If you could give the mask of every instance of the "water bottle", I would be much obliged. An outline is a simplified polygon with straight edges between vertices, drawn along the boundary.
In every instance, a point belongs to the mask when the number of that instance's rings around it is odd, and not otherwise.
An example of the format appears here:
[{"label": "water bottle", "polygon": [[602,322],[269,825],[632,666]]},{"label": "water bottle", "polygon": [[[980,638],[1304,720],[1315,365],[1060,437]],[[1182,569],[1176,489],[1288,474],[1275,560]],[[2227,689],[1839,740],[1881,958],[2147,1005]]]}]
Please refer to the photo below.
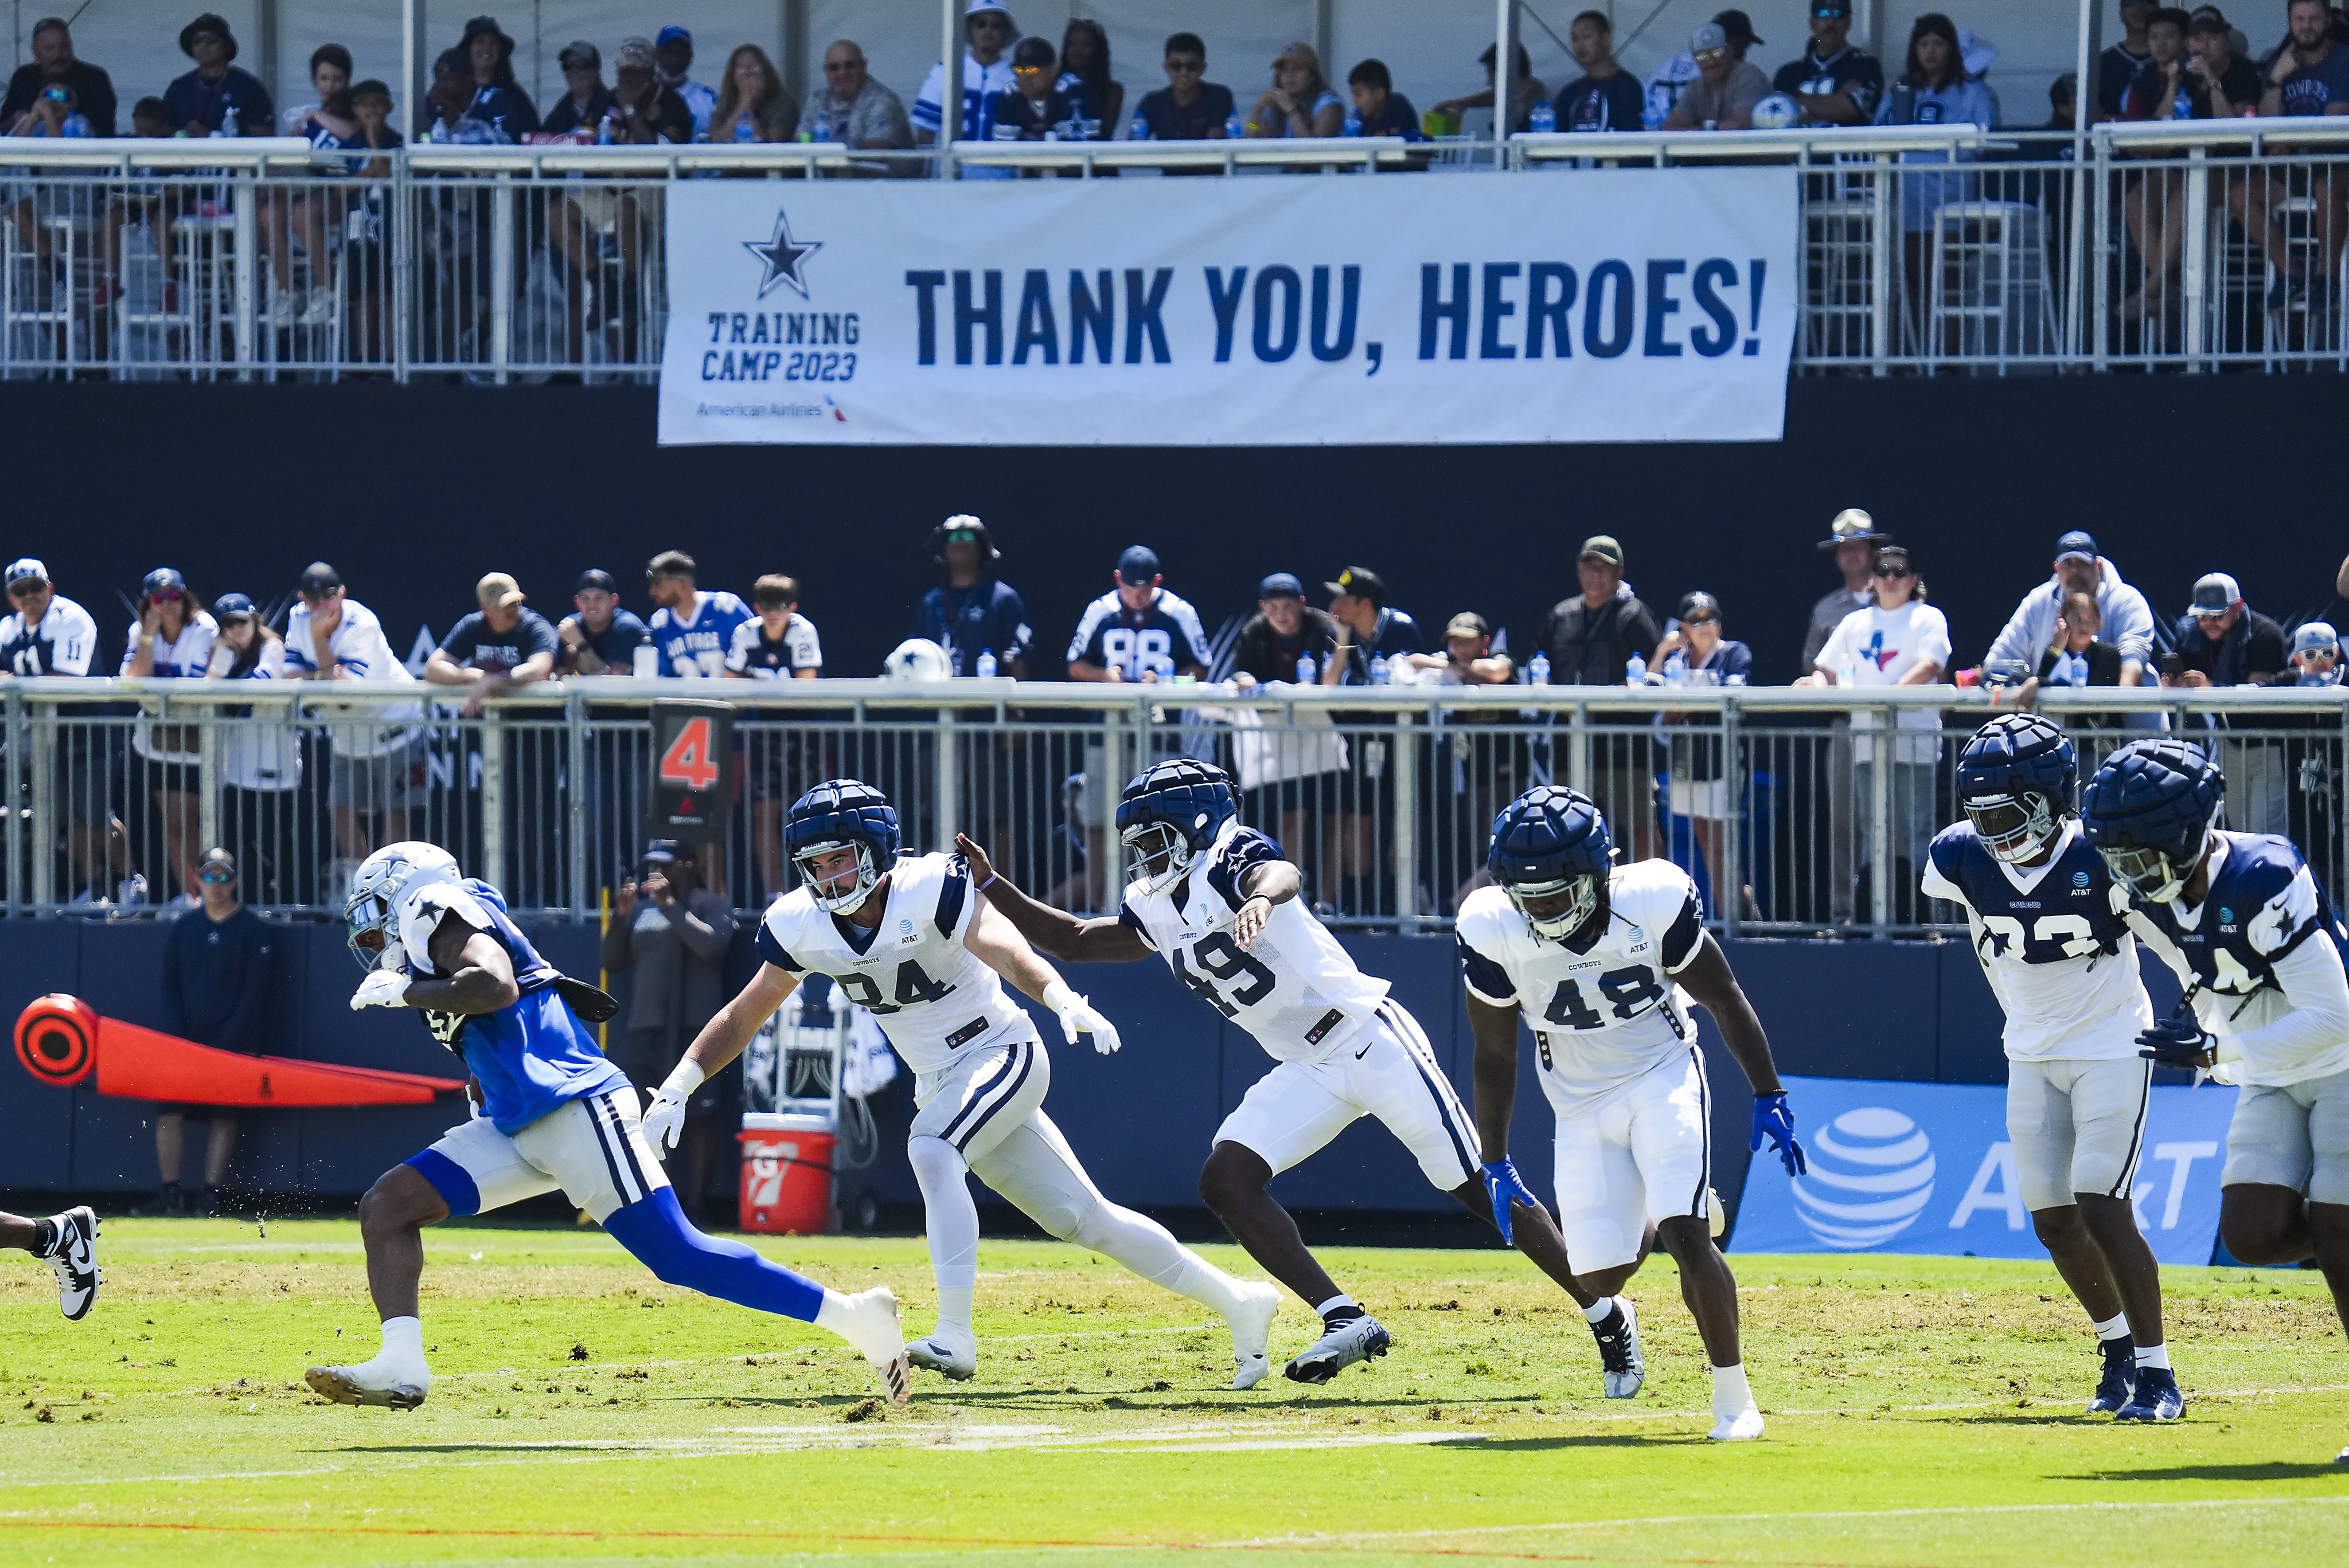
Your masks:
[{"label": "water bottle", "polygon": [[1349,109],[1345,117],[1341,129],[1341,135],[1348,137],[1361,137],[1363,133],[1363,123],[1359,110]]},{"label": "water bottle", "polygon": [[1682,650],[1676,649],[1667,655],[1661,673],[1663,680],[1668,684],[1679,684],[1684,679],[1686,673],[1686,659]]},{"label": "water bottle", "polygon": [[1231,139],[1240,139],[1245,138],[1245,123],[1240,113],[1236,109],[1226,119],[1225,127],[1226,138]]},{"label": "water bottle", "polygon": [[997,677],[999,667],[998,661],[991,649],[982,649],[976,661],[975,673],[978,679],[990,679]]},{"label": "water bottle", "polygon": [[1553,104],[1547,100],[1540,100],[1534,103],[1530,111],[1529,129],[1535,132],[1554,132],[1557,128],[1557,118]]},{"label": "water bottle", "polygon": [[220,127],[213,134],[220,137],[235,138],[241,134],[235,106],[233,98],[224,95],[222,101],[222,116]]},{"label": "water bottle", "polygon": [[1646,671],[1646,661],[1642,655],[1634,653],[1627,662],[1626,686],[1638,686],[1645,684]]},{"label": "water bottle", "polygon": [[1383,655],[1373,656],[1370,667],[1370,684],[1375,686],[1391,684],[1391,672],[1389,657]]},{"label": "water bottle", "polygon": [[1655,94],[1651,92],[1644,97],[1641,118],[1643,129],[1651,131],[1661,129],[1667,115],[1663,107],[1659,104]]},{"label": "water bottle", "polygon": [[1550,663],[1545,651],[1537,651],[1526,667],[1530,685],[1549,685]]},{"label": "water bottle", "polygon": [[1152,139],[1147,120],[1138,112],[1133,117],[1129,129],[1130,139],[1136,141]]},{"label": "water bottle", "polygon": [[1310,655],[1300,655],[1297,663],[1296,672],[1298,683],[1303,685],[1313,685],[1316,680],[1316,672],[1315,662]]}]

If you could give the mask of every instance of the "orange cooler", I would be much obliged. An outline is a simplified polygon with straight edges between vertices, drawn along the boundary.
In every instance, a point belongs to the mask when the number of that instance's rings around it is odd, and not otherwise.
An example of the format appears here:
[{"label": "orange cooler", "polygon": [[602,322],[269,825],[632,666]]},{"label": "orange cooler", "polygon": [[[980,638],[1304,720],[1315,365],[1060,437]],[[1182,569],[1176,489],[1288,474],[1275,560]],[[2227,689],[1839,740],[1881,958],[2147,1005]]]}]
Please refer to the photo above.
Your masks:
[{"label": "orange cooler", "polygon": [[746,1111],[739,1139],[740,1146],[740,1228],[745,1233],[820,1234],[837,1230],[833,1208],[833,1165],[837,1130],[829,1115]]}]

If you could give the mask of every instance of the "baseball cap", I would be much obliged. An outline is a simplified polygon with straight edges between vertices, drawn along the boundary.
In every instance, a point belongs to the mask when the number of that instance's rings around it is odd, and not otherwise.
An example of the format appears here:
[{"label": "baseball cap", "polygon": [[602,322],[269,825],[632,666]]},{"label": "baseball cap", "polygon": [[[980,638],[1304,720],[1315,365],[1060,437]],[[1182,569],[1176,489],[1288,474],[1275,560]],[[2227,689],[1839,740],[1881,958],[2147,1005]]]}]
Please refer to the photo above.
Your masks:
[{"label": "baseball cap", "polygon": [[1677,609],[1677,618],[1684,623],[1709,620],[1718,621],[1721,616],[1721,607],[1716,598],[1709,593],[1695,590],[1683,596]]},{"label": "baseball cap", "polygon": [[523,603],[526,597],[511,573],[494,572],[482,576],[477,584],[477,601],[485,607],[505,607]]},{"label": "baseball cap", "polygon": [[1119,580],[1130,585],[1148,585],[1161,575],[1159,560],[1154,552],[1146,546],[1136,545],[1124,551],[1119,558],[1117,574]]},{"label": "baseball cap", "polygon": [[1717,23],[1709,22],[1698,26],[1691,32],[1689,47],[1692,55],[1702,55],[1710,51],[1725,50],[1728,46],[1728,36],[1723,26]]},{"label": "baseball cap", "polygon": [[305,595],[326,595],[342,587],[344,583],[331,564],[316,561],[303,572],[298,585],[299,592]]},{"label": "baseball cap", "polygon": [[2075,530],[2063,534],[2056,542],[2057,562],[2076,558],[2093,562],[2098,559],[2099,553],[2095,542],[2088,532]]},{"label": "baseball cap", "polygon": [[558,65],[566,67],[575,63],[592,67],[601,67],[600,51],[594,43],[584,40],[574,40],[563,47],[558,56]]},{"label": "baseball cap", "polygon": [[183,594],[187,592],[184,579],[175,568],[159,567],[148,573],[142,582],[142,594],[151,595],[161,590],[175,590]]},{"label": "baseball cap", "polygon": [[1829,537],[1817,542],[1817,549],[1830,551],[1847,542],[1864,542],[1881,544],[1889,542],[1892,536],[1876,530],[1871,515],[1861,508],[1846,508],[1832,520]]},{"label": "baseball cap", "polygon": [[215,846],[205,852],[199,863],[200,879],[202,872],[217,868],[224,869],[233,879],[237,873],[237,866],[233,855],[223,847]]},{"label": "baseball cap", "polygon": [[2240,598],[2239,584],[2230,574],[2214,572],[2199,578],[2194,587],[2189,612],[2195,618],[2214,618],[2224,615]]},{"label": "baseball cap", "polygon": [[1713,20],[1723,28],[1730,44],[1745,46],[1758,45],[1765,42],[1754,32],[1750,18],[1744,10],[1732,8],[1720,11]]},{"label": "baseball cap", "polygon": [[646,863],[673,863],[680,858],[680,845],[678,841],[668,839],[657,839],[649,841],[642,858]]},{"label": "baseball cap", "polygon": [[2231,26],[2223,12],[2216,5],[2205,5],[2197,8],[2191,13],[2187,30],[2190,34],[2225,34],[2230,32]]},{"label": "baseball cap", "polygon": [[969,0],[966,13],[966,17],[988,13],[998,13],[1009,17],[1009,14],[1007,6],[999,0]]},{"label": "baseball cap", "polygon": [[675,41],[682,41],[691,46],[693,36],[685,26],[675,25],[667,25],[659,29],[656,36],[656,46],[663,46]]},{"label": "baseball cap", "polygon": [[1343,569],[1336,580],[1324,582],[1324,589],[1331,594],[1365,597],[1381,605],[1385,603],[1388,591],[1382,578],[1367,568],[1350,566]]},{"label": "baseball cap", "polygon": [[1283,597],[1303,598],[1301,582],[1293,573],[1277,573],[1267,576],[1259,583],[1258,599]]},{"label": "baseball cap", "polygon": [[582,573],[574,584],[574,593],[594,590],[617,594],[619,591],[615,579],[611,573],[602,569],[589,569]]},{"label": "baseball cap", "polygon": [[1623,551],[1618,541],[1611,536],[1601,534],[1588,537],[1583,542],[1578,553],[1578,562],[1596,557],[1620,568],[1624,563]]},{"label": "baseball cap", "polygon": [[5,573],[5,584],[12,586],[18,583],[30,581],[46,583],[51,580],[45,562],[36,558],[18,558],[8,565]]},{"label": "baseball cap", "polygon": [[1481,614],[1472,612],[1463,612],[1453,616],[1445,627],[1444,637],[1461,636],[1485,637],[1491,635],[1489,624]]},{"label": "baseball cap", "polygon": [[2314,652],[2339,652],[2339,640],[2333,626],[2323,621],[2311,621],[2301,625],[2294,633],[2292,652],[2295,656]]},{"label": "baseball cap", "polygon": [[1056,61],[1056,53],[1050,42],[1040,36],[1031,35],[1020,39],[1014,51],[1013,63],[1015,67],[1034,68],[1050,66]]},{"label": "baseball cap", "polygon": [[233,592],[220,595],[213,603],[212,612],[216,618],[223,622],[253,618],[257,613],[250,597],[243,593]]}]

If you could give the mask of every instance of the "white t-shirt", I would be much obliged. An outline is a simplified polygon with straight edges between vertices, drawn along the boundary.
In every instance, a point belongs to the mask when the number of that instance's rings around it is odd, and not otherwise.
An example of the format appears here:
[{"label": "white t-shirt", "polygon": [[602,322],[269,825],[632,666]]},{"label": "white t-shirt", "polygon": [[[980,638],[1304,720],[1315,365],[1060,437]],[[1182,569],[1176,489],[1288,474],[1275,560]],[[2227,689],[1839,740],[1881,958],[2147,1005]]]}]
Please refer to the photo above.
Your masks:
[{"label": "white t-shirt", "polygon": [[[1817,668],[1833,674],[1837,683],[1866,688],[1895,686],[1921,662],[1947,668],[1952,650],[1945,617],[1939,609],[1912,598],[1896,610],[1872,604],[1847,616],[1830,635],[1816,661]],[[1899,728],[1938,732],[1942,727],[1940,713],[1932,707],[1900,710],[1897,723]],[[1936,760],[1938,742],[1922,738],[1900,741],[1895,760],[1910,763],[1929,763]],[[1877,727],[1877,714],[1862,709],[1851,715],[1856,738]],[[1854,760],[1872,761],[1872,741],[1854,738]]]},{"label": "white t-shirt", "polygon": [[[390,645],[375,614],[361,603],[347,598],[341,603],[341,620],[330,638],[328,649],[337,669],[356,679],[411,684],[416,680]],[[423,717],[422,704],[382,707],[336,703],[331,711],[366,718],[368,722],[336,725],[327,729],[337,754],[345,758],[378,756],[405,748],[411,736],[411,722]],[[297,599],[289,612],[284,644],[285,666],[290,678],[310,678],[316,667],[309,605]]]},{"label": "white t-shirt", "polygon": [[[150,678],[199,678],[205,675],[218,627],[210,613],[198,609],[185,623],[177,639],[167,645],[158,633]],[[200,754],[192,748],[199,733],[194,727],[178,725],[156,726],[142,724],[134,728],[130,741],[137,754],[152,761],[191,764],[200,762]],[[119,674],[128,676],[143,635],[140,622],[134,620],[129,625]]]},{"label": "white t-shirt", "polygon": [[88,676],[97,650],[98,630],[93,617],[78,603],[57,594],[38,622],[28,626],[22,613],[12,613],[0,620],[0,663],[9,674],[26,676]]}]

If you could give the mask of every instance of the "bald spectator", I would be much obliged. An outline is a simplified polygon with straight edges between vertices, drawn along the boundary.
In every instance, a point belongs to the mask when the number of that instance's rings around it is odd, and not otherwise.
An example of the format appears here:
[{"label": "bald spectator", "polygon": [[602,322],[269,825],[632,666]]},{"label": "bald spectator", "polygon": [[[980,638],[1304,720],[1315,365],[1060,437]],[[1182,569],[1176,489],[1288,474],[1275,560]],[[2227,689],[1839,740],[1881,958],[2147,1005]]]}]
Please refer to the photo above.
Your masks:
[{"label": "bald spectator", "polygon": [[837,141],[862,150],[900,150],[913,147],[913,133],[905,108],[896,94],[870,76],[865,56],[857,43],[842,38],[828,46],[823,61],[823,90],[812,95],[798,119],[797,131],[801,137],[816,141]]},{"label": "bald spectator", "polygon": [[1847,615],[1870,603],[1873,569],[1878,547],[1890,542],[1892,536],[1876,530],[1869,513],[1857,508],[1847,508],[1833,520],[1829,537],[1817,542],[1820,552],[1833,552],[1834,562],[1843,580],[1840,587],[1826,593],[1814,605],[1806,636],[1798,676],[1815,673],[1817,655],[1830,635]]},{"label": "bald spectator", "polygon": [[2139,685],[2144,666],[2151,658],[2155,619],[2144,594],[2125,582],[2116,568],[2100,554],[2095,540],[2084,531],[2071,531],[2059,537],[2050,581],[2027,593],[1991,647],[1983,664],[1986,673],[2020,679],[2039,673],[2044,656],[2057,645],[2062,604],[2068,594],[2085,593],[2095,599],[2100,616],[2102,639],[2116,649],[2120,661],[2119,686]]}]

